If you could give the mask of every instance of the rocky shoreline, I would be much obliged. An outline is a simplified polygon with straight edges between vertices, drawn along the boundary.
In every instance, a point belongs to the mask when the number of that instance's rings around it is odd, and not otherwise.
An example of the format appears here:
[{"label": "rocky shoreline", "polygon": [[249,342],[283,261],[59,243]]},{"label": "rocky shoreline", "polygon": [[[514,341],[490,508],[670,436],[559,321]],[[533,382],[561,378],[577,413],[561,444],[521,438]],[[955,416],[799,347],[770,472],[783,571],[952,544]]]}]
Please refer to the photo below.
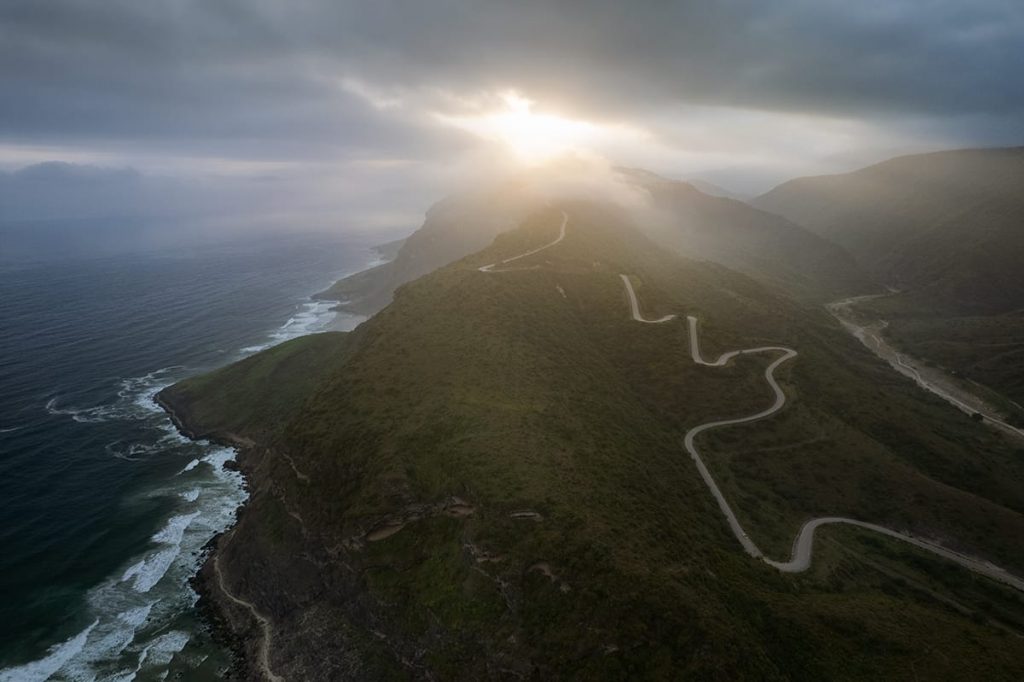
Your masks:
[{"label": "rocky shoreline", "polygon": [[[199,569],[188,583],[199,597],[195,608],[201,620],[209,630],[213,641],[224,648],[229,655],[231,666],[226,674],[226,679],[262,679],[251,666],[245,631],[239,631],[234,625],[229,614],[229,606],[221,591],[215,572],[217,557],[223,550],[223,546],[239,523],[249,504],[248,497],[236,511],[235,519],[230,527],[210,539],[201,549]],[[183,407],[174,405],[161,390],[153,399],[164,410],[179,433],[191,440],[206,440],[235,450],[236,458],[225,463],[225,467],[242,473],[245,490],[250,491],[249,475],[242,463],[253,444],[224,434],[198,431],[189,424]]]}]

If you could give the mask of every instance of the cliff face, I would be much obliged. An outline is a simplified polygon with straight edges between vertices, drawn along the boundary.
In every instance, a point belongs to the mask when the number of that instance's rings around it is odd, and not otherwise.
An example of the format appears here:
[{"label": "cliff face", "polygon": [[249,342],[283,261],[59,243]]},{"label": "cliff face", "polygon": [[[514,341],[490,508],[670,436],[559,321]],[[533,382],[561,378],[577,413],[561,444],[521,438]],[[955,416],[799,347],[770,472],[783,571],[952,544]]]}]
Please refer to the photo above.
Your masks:
[{"label": "cliff face", "polygon": [[[290,679],[827,679],[851,676],[909,678],[913,662],[919,675],[1023,675],[1024,645],[871,567],[927,582],[931,559],[908,564],[898,548],[845,531],[829,537],[814,571],[796,578],[780,575],[740,551],[679,440],[688,427],[719,417],[757,412],[769,399],[759,359],[741,358],[726,368],[701,367],[689,361],[682,322],[648,326],[632,321],[620,274],[630,275],[646,315],[700,315],[709,352],[780,342],[800,349],[800,359],[781,379],[794,402],[779,419],[708,438],[707,445],[745,522],[773,554],[784,554],[806,515],[840,512],[943,536],[1005,565],[1024,566],[1024,549],[1011,540],[1024,534],[1024,469],[1009,447],[964,416],[922,396],[823,316],[723,267],[680,259],[653,246],[613,206],[573,202],[537,212],[481,252],[398,288],[393,302],[349,335],[325,334],[289,342],[220,371],[170,387],[161,397],[193,432],[252,440],[240,457],[252,494],[234,529],[222,537],[202,574],[208,593],[243,648],[249,676]],[[481,272],[479,267],[527,251],[556,238],[562,209],[570,216],[564,241],[503,271]],[[976,597],[957,575],[934,578],[931,589],[969,602]],[[957,654],[940,662],[917,654],[938,646]]]}]

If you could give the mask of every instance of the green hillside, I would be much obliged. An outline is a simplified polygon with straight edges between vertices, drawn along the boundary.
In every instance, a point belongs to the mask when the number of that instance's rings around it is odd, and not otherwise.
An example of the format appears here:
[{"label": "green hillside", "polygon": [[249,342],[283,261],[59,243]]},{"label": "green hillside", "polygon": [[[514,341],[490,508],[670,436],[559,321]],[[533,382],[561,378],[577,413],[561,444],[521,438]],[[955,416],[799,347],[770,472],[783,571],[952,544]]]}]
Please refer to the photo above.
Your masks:
[{"label": "green hillside", "polygon": [[688,183],[670,180],[646,171],[622,168],[612,170],[569,161],[548,168],[448,197],[431,207],[422,226],[400,245],[392,261],[341,280],[319,295],[323,299],[342,301],[344,309],[371,314],[388,305],[396,288],[484,248],[499,234],[517,226],[528,213],[545,205],[554,190],[586,199],[608,195],[624,195],[636,227],[658,243],[687,257],[720,263],[799,298],[818,302],[875,289],[850,256],[841,247],[773,214],[758,210],[741,201],[711,195]]},{"label": "green hillside", "polygon": [[[685,260],[651,244],[615,207],[574,202],[538,212],[483,251],[398,288],[392,304],[347,336],[323,335],[277,347],[222,371],[168,388],[161,396],[193,430],[255,439],[242,458],[252,494],[236,528],[219,542],[218,562],[226,586],[273,622],[269,666],[285,679],[894,679],[1021,679],[1024,671],[1024,601],[1019,594],[896,541],[849,529],[823,530],[810,572],[785,575],[743,554],[679,440],[699,422],[758,412],[772,396],[762,376],[768,358],[744,355],[725,368],[698,367],[689,358],[684,321],[649,326],[632,321],[619,274],[630,274],[646,315],[698,314],[705,353],[783,343],[801,354],[778,375],[791,402],[776,418],[710,433],[700,443],[723,490],[765,552],[783,557],[804,518],[838,513],[910,531],[1024,571],[1024,453],[893,372],[819,311],[806,309],[755,281],[715,264]],[[260,630],[249,613],[217,592],[214,562],[206,563],[203,581],[253,667],[259,659]],[[562,208],[571,216],[565,241],[501,271],[481,273],[479,267],[548,243],[557,235]]]},{"label": "green hillside", "polygon": [[[1020,360],[1024,349],[1024,148],[956,151],[901,157],[848,174],[797,179],[784,184],[753,201],[757,207],[777,213],[847,248],[863,265],[900,292],[872,303],[866,308],[891,321],[890,337],[910,353],[924,357],[1024,404],[1024,377]],[[993,330],[999,339],[993,344]]]},{"label": "green hillside", "polygon": [[244,438],[261,438],[273,433],[298,415],[303,402],[314,389],[322,377],[342,369],[346,358],[348,333],[328,332],[303,336],[280,344],[220,369],[179,382],[173,389],[159,393],[159,401],[173,415],[187,416],[188,429],[193,437],[202,438],[214,437],[230,441],[245,433]]},{"label": "green hillside", "polygon": [[913,295],[919,305],[927,303],[950,313],[978,312],[997,313],[1024,308],[1024,277],[1020,277],[1020,263],[1024,261],[1024,148],[967,150],[901,157],[847,174],[799,179],[787,182],[751,202],[758,207],[781,215],[847,248],[862,264],[881,274],[890,284]]},{"label": "green hillside", "polygon": [[804,300],[825,301],[852,294],[872,291],[875,287],[843,248],[777,215],[756,209],[734,198],[708,195],[696,185],[668,180],[644,171],[622,168],[621,173],[628,181],[642,187],[649,194],[652,210],[641,218],[640,227],[653,239],[687,257],[719,263]]},{"label": "green hillside", "polygon": [[516,226],[530,210],[539,206],[541,200],[526,180],[513,179],[507,182],[454,195],[436,203],[428,210],[423,225],[389,252],[390,261],[372,269],[346,277],[319,294],[319,298],[341,301],[347,310],[369,314],[375,313],[389,303],[398,287],[485,247],[500,233]]}]

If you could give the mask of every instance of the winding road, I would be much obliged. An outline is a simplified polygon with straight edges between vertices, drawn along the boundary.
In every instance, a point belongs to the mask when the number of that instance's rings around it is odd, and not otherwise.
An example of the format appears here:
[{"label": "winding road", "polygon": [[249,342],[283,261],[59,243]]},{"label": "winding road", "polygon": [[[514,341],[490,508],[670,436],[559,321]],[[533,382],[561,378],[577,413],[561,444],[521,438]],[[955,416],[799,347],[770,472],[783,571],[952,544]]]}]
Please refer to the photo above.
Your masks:
[{"label": "winding road", "polygon": [[[774,393],[774,402],[765,409],[746,417],[708,422],[692,428],[684,435],[684,447],[691,456],[703,480],[710,490],[734,535],[748,554],[783,572],[793,573],[805,571],[811,564],[815,532],[822,526],[833,524],[846,524],[873,531],[910,544],[952,561],[967,569],[991,578],[1020,591],[1024,591],[1024,580],[989,562],[959,553],[935,543],[875,524],[844,517],[818,517],[805,522],[794,541],[790,560],[780,561],[767,558],[744,529],[704,462],[695,444],[696,437],[706,431],[716,428],[752,422],[769,417],[783,408],[787,398],[773,375],[777,368],[798,355],[795,350],[782,346],[766,346],[723,353],[713,361],[705,360],[700,353],[697,317],[688,316],[689,339],[692,359],[696,364],[712,367],[721,367],[737,356],[758,353],[779,353],[778,357],[765,368],[764,377]],[[636,294],[627,275],[621,275],[629,301],[633,320],[644,323],[653,324],[670,322],[675,316],[667,316],[654,320],[646,319],[640,314]]]},{"label": "winding road", "polygon": [[560,243],[566,237],[566,230],[569,218],[566,212],[562,210],[562,222],[560,228],[560,234],[556,239],[549,243],[521,254],[490,264],[482,266],[478,268],[480,272],[486,273],[511,271],[509,270],[500,270],[496,271],[494,268],[503,266],[507,264],[535,254],[550,248]]},{"label": "winding road", "polygon": [[655,320],[648,320],[643,318],[639,310],[639,306],[637,297],[628,276],[622,273],[620,277],[624,283],[630,301],[632,315],[634,320],[639,322],[651,324],[657,324],[666,322],[675,319],[676,315],[666,315]]},{"label": "winding road", "polygon": [[[765,346],[726,352],[713,360],[707,360],[702,356],[699,343],[698,318],[691,315],[687,317],[691,358],[695,364],[710,367],[723,367],[737,356],[764,353],[779,354],[764,370],[764,378],[772,390],[774,398],[770,406],[754,414],[744,417],[707,422],[691,428],[684,436],[683,445],[693,460],[701,476],[717,503],[731,530],[747,554],[782,572],[793,573],[805,571],[811,565],[815,532],[824,525],[844,524],[872,531],[901,541],[947,559],[969,570],[993,579],[1024,593],[1024,580],[987,561],[956,552],[939,544],[879,525],[846,517],[830,516],[813,518],[804,523],[794,540],[790,558],[783,561],[768,558],[746,532],[703,460],[695,442],[698,435],[712,429],[754,422],[771,416],[783,408],[786,401],[786,395],[776,380],[775,372],[781,365],[798,356],[797,350],[782,346]],[[490,273],[524,269],[496,270],[494,269],[540,252],[559,244],[565,237],[569,217],[563,210],[559,236],[551,242],[518,255],[478,268],[480,272]],[[665,315],[656,319],[647,319],[641,313],[638,298],[628,275],[619,274],[627,295],[633,321],[647,324],[660,324],[674,321],[677,315]]]},{"label": "winding road", "polygon": [[[804,523],[793,542],[789,560],[779,561],[766,557],[743,527],[702,458],[695,442],[698,435],[712,429],[754,422],[771,416],[783,408],[786,401],[786,395],[776,380],[775,372],[780,366],[798,355],[797,351],[784,346],[765,346],[725,352],[713,360],[705,360],[700,350],[697,317],[691,315],[687,317],[691,358],[695,364],[710,367],[723,367],[736,357],[742,355],[770,353],[779,355],[764,369],[764,378],[772,390],[774,397],[772,404],[759,412],[745,417],[707,422],[691,428],[684,436],[683,444],[717,503],[731,530],[747,554],[782,572],[795,573],[807,570],[811,564],[815,534],[821,526],[843,524],[872,531],[904,542],[949,560],[973,572],[984,575],[1024,593],[1024,580],[987,561],[960,553],[936,543],[876,524],[845,517],[833,516],[813,518]],[[560,243],[565,237],[569,217],[563,210],[559,236],[551,242],[521,254],[478,268],[480,272],[488,273],[510,271],[496,268],[548,249]],[[619,274],[627,295],[633,321],[647,324],[660,324],[674,321],[677,315],[665,315],[656,319],[647,319],[641,313],[638,298],[628,275]]]}]

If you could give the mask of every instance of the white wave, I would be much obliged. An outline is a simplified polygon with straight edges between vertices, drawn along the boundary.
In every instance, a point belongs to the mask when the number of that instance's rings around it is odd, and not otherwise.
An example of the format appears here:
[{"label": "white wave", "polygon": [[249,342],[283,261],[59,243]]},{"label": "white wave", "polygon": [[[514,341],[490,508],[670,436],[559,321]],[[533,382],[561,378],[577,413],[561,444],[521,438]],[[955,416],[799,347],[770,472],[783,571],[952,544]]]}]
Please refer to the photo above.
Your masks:
[{"label": "white wave", "polygon": [[98,618],[92,624],[76,635],[50,648],[46,656],[36,661],[23,665],[0,670],[0,682],[42,682],[48,679],[60,669],[83,649],[89,635],[99,622]]},{"label": "white wave", "polygon": [[82,423],[96,423],[107,421],[114,413],[115,407],[111,405],[104,405],[86,408],[62,407],[57,407],[57,398],[52,398],[45,404],[45,410],[50,414],[56,416],[70,416],[74,421]]},{"label": "white wave", "polygon": [[116,659],[128,646],[133,640],[136,632],[146,621],[155,601],[131,608],[119,613],[113,618],[99,623],[78,656],[72,658],[60,669],[64,676],[73,680],[95,680],[97,675],[96,663]]},{"label": "white wave", "polygon": [[336,301],[316,300],[310,300],[301,305],[298,313],[293,316],[278,330],[271,337],[279,341],[293,338],[319,330],[326,326],[335,315],[333,309],[337,303]]},{"label": "white wave", "polygon": [[[0,682],[19,682],[55,678],[70,680],[102,680],[166,679],[170,662],[188,645],[190,635],[179,628],[199,597],[188,583],[199,567],[203,548],[215,534],[228,530],[246,496],[243,474],[223,466],[236,455],[233,449],[193,441],[181,435],[154,399],[155,394],[186,374],[181,367],[167,367],[143,375],[119,380],[116,399],[107,404],[83,407],[65,404],[58,395],[44,405],[49,414],[65,416],[85,424],[113,420],[142,421],[164,433],[153,442],[116,441],[107,446],[112,455],[132,460],[170,450],[180,455],[192,448],[204,451],[202,456],[191,459],[176,475],[189,473],[189,487],[176,486],[156,493],[176,495],[191,512],[172,515],[152,538],[155,546],[127,563],[125,568],[88,592],[87,609],[94,623],[77,635],[51,647],[38,661],[0,671]],[[242,349],[242,353],[256,352],[270,345],[329,328],[352,328],[365,318],[332,311],[338,302],[309,300],[300,304],[286,322],[268,335],[268,343]]]},{"label": "white wave", "polygon": [[163,528],[153,536],[152,541],[166,546],[128,568],[122,576],[122,582],[132,580],[132,584],[135,590],[142,593],[149,592],[164,576],[174,560],[181,551],[181,542],[187,528],[200,513],[200,511],[171,517]]},{"label": "white wave", "polygon": [[144,650],[150,664],[156,666],[164,666],[170,663],[174,656],[182,651],[190,639],[190,635],[183,631],[172,631],[163,634],[153,640]]},{"label": "white wave", "polygon": [[157,441],[164,446],[169,447],[185,445],[192,445],[194,441],[182,435],[173,424],[169,418],[167,418],[161,422],[161,427],[165,430],[165,434]]},{"label": "white wave", "polygon": [[177,493],[196,506],[194,512],[172,515],[151,538],[156,547],[137,558],[126,568],[89,592],[87,606],[95,621],[90,628],[50,650],[46,656],[32,663],[0,672],[0,682],[17,682],[47,679],[51,676],[63,680],[132,680],[139,676],[154,679],[165,678],[166,666],[189,642],[189,634],[179,629],[166,630],[193,608],[198,597],[188,583],[197,570],[202,555],[200,550],[210,539],[230,526],[236,511],[246,497],[241,474],[222,467],[235,453],[229,448],[208,445],[206,454],[188,467],[202,471],[194,487]]},{"label": "white wave", "polygon": [[195,467],[199,465],[200,461],[199,459],[193,459],[180,471],[175,475],[180,475],[190,471],[194,469]]},{"label": "white wave", "polygon": [[[123,670],[110,677],[106,678],[104,682],[132,682],[144,667],[160,667],[167,666],[176,654],[181,652],[190,639],[190,635],[182,631],[171,631],[157,637],[143,646],[139,652],[135,667],[130,670]],[[166,675],[167,670],[162,673]]]},{"label": "white wave", "polygon": [[178,552],[177,548],[165,548],[134,564],[125,571],[121,580],[125,582],[131,581],[134,589],[141,593],[146,593],[163,577]]},{"label": "white wave", "polygon": [[227,462],[235,460],[236,451],[230,447],[216,447],[209,453],[201,460],[209,465],[216,473],[228,471],[224,467]]},{"label": "white wave", "polygon": [[136,461],[142,459],[146,456],[161,453],[167,451],[167,446],[158,442],[154,443],[126,442],[122,440],[118,440],[107,444],[104,449],[112,456],[128,461]]},{"label": "white wave", "polygon": [[87,407],[66,406],[58,405],[58,398],[50,398],[43,408],[50,414],[57,416],[68,416],[78,423],[100,423],[114,420],[137,421],[144,420],[163,412],[154,400],[155,395],[164,388],[174,383],[173,373],[182,368],[178,365],[159,369],[139,377],[130,377],[119,380],[116,399],[110,403]]},{"label": "white wave", "polygon": [[269,335],[269,340],[265,343],[247,346],[239,350],[241,353],[247,355],[259,352],[279,343],[302,336],[328,329],[338,313],[333,309],[339,301],[317,300],[311,300],[300,303],[296,312],[280,327]]},{"label": "white wave", "polygon": [[13,432],[19,430],[24,427],[12,427],[8,428],[0,428],[0,434]]}]

